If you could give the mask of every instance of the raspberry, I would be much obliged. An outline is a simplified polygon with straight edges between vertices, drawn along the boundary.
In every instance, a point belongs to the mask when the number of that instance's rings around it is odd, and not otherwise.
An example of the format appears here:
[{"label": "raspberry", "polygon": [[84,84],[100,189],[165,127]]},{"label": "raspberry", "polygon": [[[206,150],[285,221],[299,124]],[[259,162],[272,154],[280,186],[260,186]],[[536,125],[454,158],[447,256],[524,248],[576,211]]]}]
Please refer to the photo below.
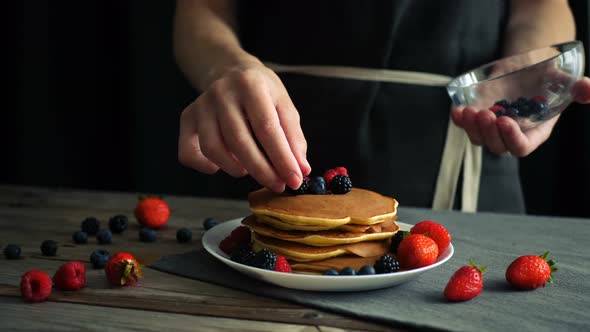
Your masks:
[{"label": "raspberry", "polygon": [[349,176],[346,168],[341,166],[339,167],[337,167],[334,169],[337,173],[339,175]]},{"label": "raspberry", "polygon": [[250,228],[249,228],[245,226],[239,226],[232,231],[229,236],[239,245],[243,245],[245,246],[250,244],[251,237],[251,233]]},{"label": "raspberry", "polygon": [[301,195],[307,193],[309,189],[310,184],[310,180],[309,177],[304,177],[304,178],[301,185],[298,189],[294,190],[287,186],[285,191],[289,193],[297,195]]},{"label": "raspberry", "polygon": [[375,271],[375,272],[379,274],[396,272],[400,270],[399,262],[389,255],[384,255],[376,261],[374,265]]},{"label": "raspberry", "polygon": [[77,290],[85,287],[86,283],[86,269],[83,263],[79,262],[67,262],[61,266],[55,273],[53,279],[55,285],[57,289],[64,290]]},{"label": "raspberry", "polygon": [[274,269],[274,271],[280,272],[291,273],[292,271],[291,267],[285,257],[280,255],[277,255],[276,262]]},{"label": "raspberry", "polygon": [[505,108],[503,106],[499,105],[493,105],[489,110],[495,113],[499,112],[497,111],[505,110]]},{"label": "raspberry", "polygon": [[339,175],[337,171],[334,169],[330,169],[324,173],[324,178],[326,183],[329,184],[336,175]]},{"label": "raspberry", "polygon": [[37,270],[30,270],[24,274],[21,278],[20,288],[21,290],[21,294],[25,302],[29,302],[32,303],[37,302],[41,302],[47,299],[51,293],[52,287],[52,281],[49,275],[43,271]]},{"label": "raspberry", "polygon": [[230,255],[231,254],[233,250],[235,250],[238,246],[234,239],[233,239],[229,236],[228,236],[223,240],[221,241],[219,247],[222,251],[228,255]]},{"label": "raspberry", "polygon": [[263,249],[256,253],[256,254],[253,262],[254,266],[260,268],[268,270],[274,270],[275,264],[276,264],[277,256],[276,254],[266,249]]},{"label": "raspberry", "polygon": [[351,191],[352,189],[352,183],[349,177],[347,176],[340,175],[335,175],[330,183],[330,189],[333,194],[345,194]]}]

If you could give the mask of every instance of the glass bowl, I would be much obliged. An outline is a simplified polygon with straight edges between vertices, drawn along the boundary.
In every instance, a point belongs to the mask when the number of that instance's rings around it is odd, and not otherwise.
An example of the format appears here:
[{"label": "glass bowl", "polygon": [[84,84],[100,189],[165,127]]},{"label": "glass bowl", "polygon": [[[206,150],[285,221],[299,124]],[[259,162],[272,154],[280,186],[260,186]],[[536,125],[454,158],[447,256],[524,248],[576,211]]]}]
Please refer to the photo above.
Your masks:
[{"label": "glass bowl", "polygon": [[514,119],[523,131],[532,128],[562,112],[573,100],[573,90],[575,83],[583,77],[584,69],[584,53],[583,44],[579,41],[570,41],[503,58],[476,68],[453,79],[447,86],[447,91],[455,106],[472,106],[479,110],[488,109],[494,112],[498,116],[508,116]]}]

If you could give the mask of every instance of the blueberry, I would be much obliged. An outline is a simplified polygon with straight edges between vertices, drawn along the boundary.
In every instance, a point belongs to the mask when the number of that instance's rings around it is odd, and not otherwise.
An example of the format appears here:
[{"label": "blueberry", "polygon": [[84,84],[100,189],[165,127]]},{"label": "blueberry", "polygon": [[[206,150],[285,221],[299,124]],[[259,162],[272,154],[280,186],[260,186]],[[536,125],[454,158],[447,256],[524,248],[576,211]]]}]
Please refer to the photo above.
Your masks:
[{"label": "blueberry", "polygon": [[145,227],[141,229],[139,233],[139,238],[141,242],[152,242],[156,241],[156,238],[157,234],[155,230],[147,227]]},{"label": "blueberry", "polygon": [[181,243],[185,243],[191,241],[192,237],[192,233],[190,229],[186,228],[182,228],[177,231],[176,236],[177,241]]},{"label": "blueberry", "polygon": [[340,275],[356,275],[356,272],[354,268],[350,267],[346,267],[342,269],[339,272]]},{"label": "blueberry", "polygon": [[115,215],[109,219],[109,227],[112,233],[121,233],[127,229],[128,225],[128,220],[127,216],[123,215]]},{"label": "blueberry", "polygon": [[506,109],[504,116],[505,115],[509,117],[514,118],[518,116],[526,116],[528,111],[528,109],[525,110],[525,113],[521,113],[521,110],[513,107],[509,107],[511,108]]},{"label": "blueberry", "polygon": [[332,269],[325,270],[323,273],[323,275],[326,275],[335,276],[339,275],[339,273],[336,269],[330,268]]},{"label": "blueberry", "polygon": [[73,241],[77,244],[83,244],[87,243],[88,238],[88,234],[85,232],[81,231],[77,231],[73,233],[72,237]]},{"label": "blueberry", "polygon": [[206,218],[203,223],[203,226],[205,230],[208,230],[219,224],[219,222],[215,219],[211,217],[207,218]]},{"label": "blueberry", "polygon": [[93,265],[94,269],[100,269],[105,267],[110,258],[110,254],[107,250],[98,249],[91,253],[90,260]]},{"label": "blueberry", "polygon": [[4,251],[3,251],[6,258],[7,259],[16,259],[20,258],[21,253],[21,249],[19,246],[12,244],[8,244],[4,249]]},{"label": "blueberry", "polygon": [[99,244],[111,244],[112,242],[112,234],[109,230],[103,229],[104,230],[100,230],[96,235],[97,240]]},{"label": "blueberry", "polygon": [[312,194],[325,194],[326,190],[326,186],[325,179],[320,176],[316,176],[318,177],[313,177],[309,186],[309,192]]},{"label": "blueberry", "polygon": [[542,119],[548,112],[549,110],[549,105],[545,102],[532,100],[530,106],[531,114],[535,115],[538,119]]},{"label": "blueberry", "polygon": [[358,273],[360,275],[373,275],[376,273],[374,267],[370,265],[366,265],[362,267],[361,268]]},{"label": "blueberry", "polygon": [[50,240],[46,240],[44,241],[43,241],[40,247],[41,251],[44,256],[56,256],[58,245],[56,241]]},{"label": "blueberry", "polygon": [[84,219],[81,224],[81,230],[85,232],[90,235],[98,234],[97,233],[100,228],[100,224],[99,220],[93,217],[89,217],[85,219]]}]

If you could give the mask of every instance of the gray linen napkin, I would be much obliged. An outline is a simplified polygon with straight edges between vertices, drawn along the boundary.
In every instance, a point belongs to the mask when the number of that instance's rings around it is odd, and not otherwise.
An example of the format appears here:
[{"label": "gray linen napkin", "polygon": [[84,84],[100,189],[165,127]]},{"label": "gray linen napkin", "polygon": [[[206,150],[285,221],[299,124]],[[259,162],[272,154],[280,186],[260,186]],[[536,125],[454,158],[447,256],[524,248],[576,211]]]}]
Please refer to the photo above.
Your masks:
[{"label": "gray linen napkin", "polygon": [[[163,257],[150,267],[161,271],[225,286],[367,320],[377,321],[394,326],[402,326],[424,329],[459,331],[493,331],[518,329],[522,331],[590,331],[590,282],[590,266],[587,256],[587,244],[590,237],[590,220],[583,219],[540,217],[481,213],[475,214],[465,214],[457,212],[404,208],[399,210],[399,220],[412,225],[426,218],[439,222],[446,226],[453,236],[455,254],[449,262],[418,277],[410,282],[394,287],[372,291],[335,293],[294,290],[280,287],[246,277],[221,263],[203,250]],[[505,280],[504,274],[507,267],[516,257],[526,254],[541,254],[549,249],[550,257],[558,261],[559,270],[554,275],[555,282],[533,291],[517,291],[510,288]],[[469,262],[472,258],[479,265],[486,265],[487,269],[484,275],[484,290],[480,296],[470,301],[459,303],[448,303],[441,294],[447,282],[455,270]]]}]

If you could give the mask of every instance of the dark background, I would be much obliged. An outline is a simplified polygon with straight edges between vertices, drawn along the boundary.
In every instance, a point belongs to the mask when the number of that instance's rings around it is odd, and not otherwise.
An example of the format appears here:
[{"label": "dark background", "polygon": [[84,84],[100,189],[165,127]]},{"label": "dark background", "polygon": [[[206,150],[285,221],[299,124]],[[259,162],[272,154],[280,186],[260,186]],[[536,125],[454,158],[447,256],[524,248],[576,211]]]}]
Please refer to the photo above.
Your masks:
[{"label": "dark background", "polygon": [[[0,119],[0,183],[190,195],[206,195],[213,191],[208,177],[178,165],[176,153],[179,113],[197,96],[175,65],[172,50],[172,24],[174,1],[120,1],[116,0],[72,1],[25,1],[3,3],[5,21],[14,38],[14,47],[6,49],[9,60],[5,64],[9,88]],[[574,105],[562,115],[550,140],[530,156],[521,160],[521,174],[529,213],[590,217],[586,204],[590,199],[590,106]],[[578,39],[583,41],[588,52],[590,43],[589,32],[590,0],[571,0],[571,5],[577,20]]]}]

